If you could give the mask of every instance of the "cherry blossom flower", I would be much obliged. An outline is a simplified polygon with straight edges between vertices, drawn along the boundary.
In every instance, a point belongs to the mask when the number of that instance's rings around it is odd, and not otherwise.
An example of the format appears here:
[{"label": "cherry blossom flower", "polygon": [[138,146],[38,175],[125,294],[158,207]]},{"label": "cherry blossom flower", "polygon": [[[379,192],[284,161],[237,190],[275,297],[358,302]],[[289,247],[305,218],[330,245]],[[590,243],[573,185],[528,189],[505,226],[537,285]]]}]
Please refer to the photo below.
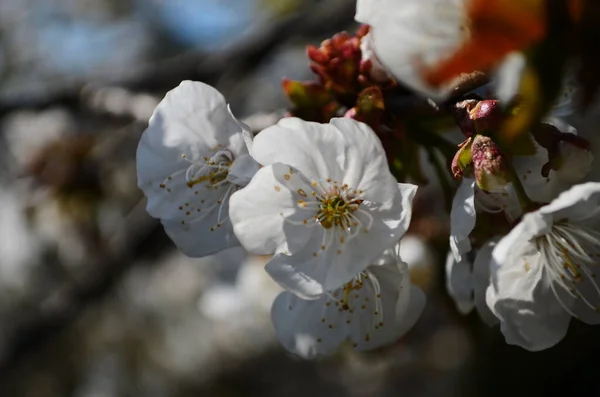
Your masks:
[{"label": "cherry blossom flower", "polygon": [[205,256],[239,244],[233,232],[228,213],[229,198],[239,187],[246,185],[258,167],[249,155],[246,143],[249,139],[250,130],[232,116],[223,97],[216,89],[199,82],[184,81],[176,88],[169,92],[156,108],[150,120],[148,129],[143,133],[137,151],[138,184],[148,199],[147,210],[150,215],[161,220],[166,232],[182,252],[189,256],[198,257]]},{"label": "cherry blossom flower", "polygon": [[464,0],[406,0],[400,2],[396,0],[358,0],[355,18],[359,22],[371,25],[370,35],[372,40],[371,45],[379,61],[400,81],[407,86],[433,98],[443,97],[450,89],[451,83],[439,88],[431,86],[424,81],[421,70],[433,66],[452,55],[469,38],[469,32],[466,26],[467,20]]},{"label": "cherry blossom flower", "polygon": [[574,186],[549,204],[534,212],[526,214],[518,225],[498,243],[492,254],[492,283],[487,290],[486,302],[501,323],[501,329],[507,342],[534,351],[545,349],[555,345],[565,336],[571,317],[575,317],[589,324],[600,324],[600,288],[596,280],[597,268],[600,258],[600,234],[596,229],[600,214],[600,183],[587,183]]},{"label": "cherry blossom flower", "polygon": [[490,265],[492,252],[498,240],[494,239],[486,243],[478,250],[474,260],[470,260],[468,255],[463,256],[461,261],[456,261],[452,252],[449,251],[446,262],[446,286],[449,294],[454,300],[459,311],[463,314],[469,314],[475,307],[483,321],[490,325],[495,325],[498,321],[489,309],[486,302],[486,290],[490,284]]},{"label": "cherry blossom flower", "polygon": [[398,184],[390,172],[381,143],[372,130],[365,124],[347,118],[333,118],[329,124],[306,122],[296,118],[287,118],[263,131],[254,139],[253,156],[263,166],[245,188],[234,193],[231,198],[230,214],[236,235],[245,248],[255,254],[276,254],[266,267],[267,272],[285,288],[303,298],[311,298],[341,287],[362,271],[387,247],[399,240],[406,231],[410,222],[412,201],[417,187],[409,184]]},{"label": "cherry blossom flower", "polygon": [[285,349],[304,358],[311,358],[334,353],[341,344],[347,341],[357,351],[371,350],[393,343],[413,326],[422,312],[426,298],[419,288],[411,285],[408,266],[400,259],[397,246],[393,249],[388,249],[368,267],[341,287],[314,300],[304,300],[289,292],[283,292],[276,299],[272,308],[272,318],[278,338]]}]

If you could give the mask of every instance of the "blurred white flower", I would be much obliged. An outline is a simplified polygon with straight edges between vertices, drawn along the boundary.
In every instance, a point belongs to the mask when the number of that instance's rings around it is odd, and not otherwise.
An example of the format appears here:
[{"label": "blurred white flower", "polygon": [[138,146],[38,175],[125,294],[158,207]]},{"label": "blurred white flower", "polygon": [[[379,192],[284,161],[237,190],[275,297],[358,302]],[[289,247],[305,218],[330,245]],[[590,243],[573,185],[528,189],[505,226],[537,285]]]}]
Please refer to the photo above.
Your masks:
[{"label": "blurred white flower", "polygon": [[204,293],[198,304],[200,311],[206,316],[210,318],[229,321],[233,318],[244,316],[254,316],[268,314],[275,298],[282,290],[280,286],[273,281],[263,269],[271,256],[264,256],[248,255],[239,268],[235,284],[231,285],[219,284],[213,286]]},{"label": "blurred white flower", "polygon": [[422,312],[426,298],[421,290],[411,284],[408,267],[400,258],[397,247],[385,250],[381,257],[343,286],[314,300],[304,300],[288,292],[281,293],[275,300],[272,310],[272,318],[278,338],[285,349],[304,358],[311,358],[334,353],[343,342],[348,341],[355,350],[362,351],[374,349],[394,342],[413,326]]},{"label": "blurred white flower", "polygon": [[413,89],[433,98],[442,98],[449,90],[451,83],[438,89],[430,86],[422,79],[420,69],[433,66],[452,55],[469,37],[465,7],[466,0],[358,0],[355,18],[359,22],[371,25],[372,47],[379,60],[400,82]]},{"label": "blurred white flower", "polygon": [[250,132],[229,113],[224,97],[217,90],[200,82],[185,81],[168,93],[155,110],[149,122],[149,126],[142,136],[137,151],[138,184],[148,198],[147,209],[150,215],[161,220],[166,232],[182,252],[189,256],[202,257],[239,244],[233,232],[229,216],[229,198],[239,187],[246,185],[258,167],[249,155],[246,143],[249,139]]},{"label": "blurred white flower", "polygon": [[266,266],[267,272],[282,286],[301,297],[310,299],[348,283],[355,275],[362,271],[386,248],[398,241],[407,230],[411,216],[412,201],[417,187],[409,184],[398,184],[390,172],[384,151],[378,138],[366,124],[344,118],[333,118],[329,124],[306,122],[296,118],[287,118],[259,133],[253,143],[253,157],[263,166],[245,188],[234,193],[231,198],[230,213],[236,235],[247,250],[257,254],[277,254]]},{"label": "blurred white flower", "polygon": [[409,270],[411,282],[426,291],[434,282],[436,274],[436,261],[434,256],[432,247],[427,244],[422,238],[414,235],[406,235],[399,241],[399,256],[407,263]]},{"label": "blurred white flower", "polygon": [[492,283],[488,289],[486,299],[489,307],[500,321],[502,330],[507,342],[534,351],[551,347],[560,341],[565,335],[572,316],[590,324],[600,324],[600,289],[596,280],[596,268],[600,259],[600,235],[594,223],[600,220],[600,182],[577,185],[563,193],[551,203],[534,212],[526,214],[518,225],[498,243],[492,254]]},{"label": "blurred white flower", "polygon": [[0,246],[0,285],[4,291],[14,293],[15,289],[25,292],[30,285],[29,281],[31,269],[39,264],[41,249],[41,242],[38,237],[29,226],[23,203],[23,197],[12,191],[6,190],[0,192],[0,238],[2,242]]},{"label": "blurred white flower", "polygon": [[486,243],[478,251],[473,262],[467,256],[463,256],[461,261],[456,261],[452,252],[449,251],[446,262],[446,286],[449,294],[454,300],[459,311],[463,314],[469,314],[475,306],[479,314],[483,321],[490,325],[496,324],[498,321],[487,306],[486,299],[486,290],[490,284],[490,265],[492,252],[497,242],[497,238]]}]

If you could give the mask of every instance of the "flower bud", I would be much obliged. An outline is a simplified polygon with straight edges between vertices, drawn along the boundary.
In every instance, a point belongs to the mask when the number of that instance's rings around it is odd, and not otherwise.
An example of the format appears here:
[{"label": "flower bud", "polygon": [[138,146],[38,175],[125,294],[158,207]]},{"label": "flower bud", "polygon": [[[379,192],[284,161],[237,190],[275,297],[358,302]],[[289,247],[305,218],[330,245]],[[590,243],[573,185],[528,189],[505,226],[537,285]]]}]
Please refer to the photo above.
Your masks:
[{"label": "flower bud", "polygon": [[338,96],[344,97],[358,93],[360,87],[358,87],[358,76],[362,57],[360,47],[360,38],[345,32],[341,32],[322,42],[320,47],[308,46],[307,53],[312,62],[310,66],[311,70],[319,76],[321,84],[327,89],[331,91]]},{"label": "flower bud", "polygon": [[500,105],[497,100],[484,100],[478,102],[475,106],[468,110],[469,116],[473,123],[476,133],[481,134],[488,134],[494,131],[499,127],[503,120],[503,113]]},{"label": "flower bud", "polygon": [[511,181],[508,167],[507,160],[500,150],[498,146],[491,138],[481,135],[476,135],[471,146],[471,153],[475,178],[478,186],[482,191],[489,193],[495,193],[504,191],[505,186]]},{"label": "flower bud", "polygon": [[347,111],[344,117],[348,117],[365,123],[371,126],[375,130],[376,130],[385,109],[382,91],[377,87],[373,86],[365,89],[359,93],[356,103],[356,106]]},{"label": "flower bud", "polygon": [[292,108],[287,115],[301,118],[308,121],[325,122],[329,121],[337,112],[339,105],[332,96],[331,93],[318,83],[312,82],[305,82],[283,79],[282,82],[283,91],[292,104]]},{"label": "flower bud", "polygon": [[452,160],[451,169],[452,174],[455,179],[461,179],[465,173],[470,173],[472,166],[472,160],[471,153],[472,139],[470,136],[466,141],[459,145],[459,149]]}]

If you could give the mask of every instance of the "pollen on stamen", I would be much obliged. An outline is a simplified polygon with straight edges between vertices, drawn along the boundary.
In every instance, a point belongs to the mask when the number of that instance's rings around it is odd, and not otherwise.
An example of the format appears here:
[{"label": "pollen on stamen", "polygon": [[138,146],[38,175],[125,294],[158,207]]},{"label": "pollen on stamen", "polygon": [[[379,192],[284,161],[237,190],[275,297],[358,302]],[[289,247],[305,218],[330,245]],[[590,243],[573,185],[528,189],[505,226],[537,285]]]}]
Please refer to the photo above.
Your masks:
[{"label": "pollen on stamen", "polygon": [[305,225],[309,222],[306,220],[307,219],[303,220],[303,224],[305,224]]},{"label": "pollen on stamen", "polygon": [[187,211],[186,214],[187,215],[189,216],[191,213],[190,211]]},{"label": "pollen on stamen", "polygon": [[328,327],[329,329],[333,329],[334,325],[333,327],[333,324],[329,324]]},{"label": "pollen on stamen", "polygon": [[345,238],[346,237],[342,236],[340,238],[340,243],[344,244],[343,243],[345,242]]},{"label": "pollen on stamen", "polygon": [[181,224],[184,225],[185,223],[184,219],[183,221],[182,219]]},{"label": "pollen on stamen", "polygon": [[322,245],[321,248],[322,250],[326,250],[326,246],[324,245]]},{"label": "pollen on stamen", "polygon": [[158,186],[162,189],[163,189],[167,186],[166,185],[162,183]]},{"label": "pollen on stamen", "polygon": [[278,186],[276,185],[275,184],[274,189],[276,192],[280,192],[281,188]]},{"label": "pollen on stamen", "polygon": [[307,196],[306,192],[302,189],[301,188],[297,190],[297,193],[301,196],[306,198]]},{"label": "pollen on stamen", "polygon": [[317,252],[313,252],[313,257],[317,257],[318,255],[318,253]]},{"label": "pollen on stamen", "polygon": [[289,181],[291,179],[291,175],[287,174],[284,174],[284,178]]},{"label": "pollen on stamen", "polygon": [[179,210],[183,210],[183,206],[179,206],[178,208]]},{"label": "pollen on stamen", "polygon": [[368,341],[366,342],[370,341],[371,337],[370,339],[370,334],[367,333],[365,336],[365,341]]},{"label": "pollen on stamen", "polygon": [[296,202],[302,207],[306,207],[306,203],[302,200],[301,199]]},{"label": "pollen on stamen", "polygon": [[212,232],[216,229],[214,227],[210,227],[210,231]]}]

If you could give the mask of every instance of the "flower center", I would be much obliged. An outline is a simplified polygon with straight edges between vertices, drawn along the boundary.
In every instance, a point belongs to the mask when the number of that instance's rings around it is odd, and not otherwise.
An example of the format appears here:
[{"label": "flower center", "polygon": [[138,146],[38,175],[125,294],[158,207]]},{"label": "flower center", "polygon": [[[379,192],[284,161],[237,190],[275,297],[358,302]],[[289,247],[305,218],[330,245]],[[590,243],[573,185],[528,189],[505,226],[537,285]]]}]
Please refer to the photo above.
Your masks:
[{"label": "flower center", "polygon": [[[205,183],[206,181],[205,187],[209,189],[216,188],[222,184],[227,182],[227,178],[231,166],[233,162],[233,154],[226,150],[219,150],[211,157],[206,157],[191,164],[186,173],[187,187],[192,188],[198,184]],[[186,159],[186,156],[182,154],[182,158]]]},{"label": "flower center", "polygon": [[353,213],[357,211],[363,200],[354,197],[346,191],[347,189],[340,189],[336,187],[322,197],[318,197],[319,209],[316,217],[318,221],[326,230],[336,226],[342,229],[346,229],[350,227],[354,218]]},{"label": "flower center", "polygon": [[554,284],[563,288],[571,297],[581,300],[594,311],[600,311],[600,289],[596,280],[595,266],[600,257],[600,233],[585,226],[561,223],[554,225],[551,232],[537,239],[536,244],[549,275],[552,281],[551,286],[557,298],[566,309],[575,317],[569,308],[563,302],[555,289]]}]

